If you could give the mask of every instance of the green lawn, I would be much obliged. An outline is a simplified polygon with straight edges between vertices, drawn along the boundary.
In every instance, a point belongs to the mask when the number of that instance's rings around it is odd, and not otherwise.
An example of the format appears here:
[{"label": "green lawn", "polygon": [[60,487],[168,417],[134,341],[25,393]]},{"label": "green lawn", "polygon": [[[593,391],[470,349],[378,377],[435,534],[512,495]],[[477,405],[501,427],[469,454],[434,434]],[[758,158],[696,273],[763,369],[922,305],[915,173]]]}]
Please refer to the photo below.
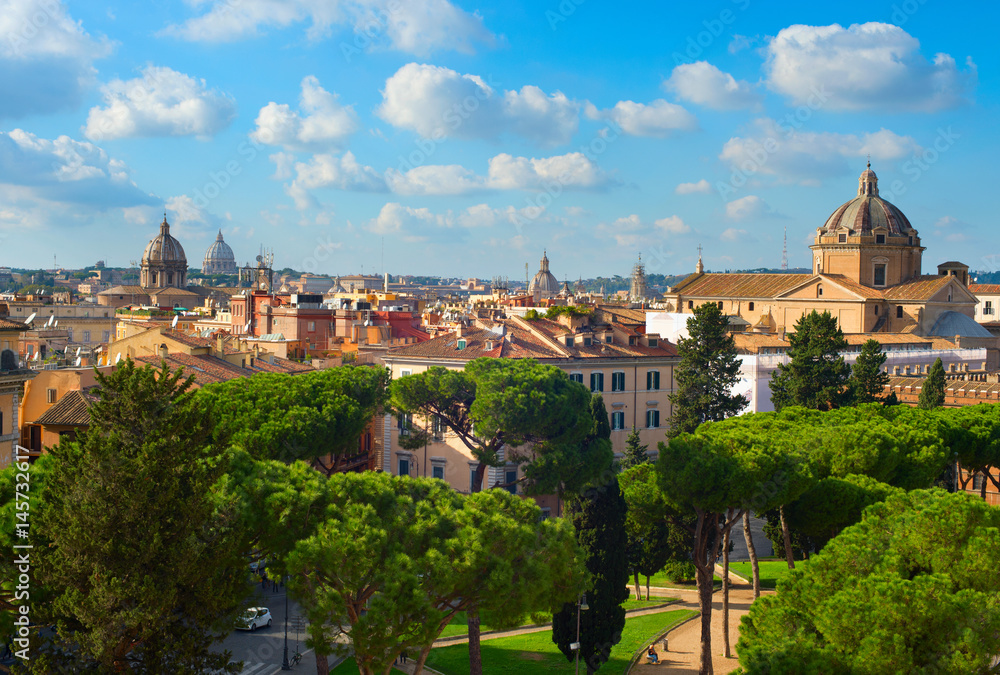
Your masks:
[{"label": "green lawn", "polygon": [[[353,657],[347,659],[334,669],[330,671],[330,675],[360,675],[360,672]],[[403,672],[393,668],[393,672]]]},{"label": "green lawn", "polygon": [[[442,632],[440,637],[451,637],[457,635],[465,635],[467,632],[467,616],[465,612],[458,612],[452,621]],[[665,604],[677,599],[675,598],[660,597],[654,598],[649,601],[638,601],[631,598],[623,603],[626,611],[648,607],[652,607]],[[551,615],[547,613],[543,613],[537,617],[540,621],[527,623],[523,625],[537,625],[547,623],[551,621]],[[492,629],[488,626],[482,624],[481,629],[484,632]]]},{"label": "green lawn", "polygon": [[[778,580],[785,578],[790,572],[785,559],[768,559],[759,561],[760,577],[761,588],[774,589]],[[752,581],[752,571],[751,562],[745,562],[729,563],[732,571]],[[796,561],[796,568],[805,563],[803,561]]]},{"label": "green lawn", "polygon": [[[573,673],[575,667],[558,649],[551,639],[551,629],[540,632],[482,641],[481,645],[484,675],[517,675],[525,673]],[[616,675],[624,673],[633,653],[658,633],[674,623],[697,614],[688,610],[673,610],[655,614],[628,618],[620,643],[612,648],[610,659],[598,672]],[[433,648],[426,664],[446,675],[464,675],[469,672],[468,648],[466,644]]]},{"label": "green lawn", "polygon": [[[650,577],[650,587],[678,588],[683,588],[696,589],[696,583],[694,579],[684,581],[680,583],[674,583],[670,581],[665,573],[661,572]],[[644,594],[646,581],[645,577],[640,576],[640,588]],[[714,575],[714,581],[717,586],[721,586],[721,578]],[[629,584],[630,589],[634,592],[635,587],[632,579],[630,577]]]}]

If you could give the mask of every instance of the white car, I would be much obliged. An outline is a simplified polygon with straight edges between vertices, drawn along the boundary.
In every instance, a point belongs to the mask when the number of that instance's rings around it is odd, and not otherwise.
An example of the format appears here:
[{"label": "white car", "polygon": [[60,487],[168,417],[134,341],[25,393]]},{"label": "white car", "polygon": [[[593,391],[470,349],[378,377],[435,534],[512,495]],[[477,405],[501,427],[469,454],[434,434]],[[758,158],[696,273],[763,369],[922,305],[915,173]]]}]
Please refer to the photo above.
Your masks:
[{"label": "white car", "polygon": [[236,629],[254,631],[258,628],[265,627],[270,627],[272,624],[272,617],[268,608],[264,607],[250,607],[243,614],[236,619],[235,625]]}]

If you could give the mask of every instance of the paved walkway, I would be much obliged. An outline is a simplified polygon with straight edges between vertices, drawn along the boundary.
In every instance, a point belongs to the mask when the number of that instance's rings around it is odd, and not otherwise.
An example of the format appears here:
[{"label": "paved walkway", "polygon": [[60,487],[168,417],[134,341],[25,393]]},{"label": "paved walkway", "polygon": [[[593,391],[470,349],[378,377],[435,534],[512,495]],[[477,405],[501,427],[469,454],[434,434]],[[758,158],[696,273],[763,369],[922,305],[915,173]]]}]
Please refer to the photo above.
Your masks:
[{"label": "paved walkway", "polygon": [[[698,673],[701,645],[701,620],[700,616],[683,624],[668,634],[669,652],[661,650],[662,643],[656,647],[661,659],[657,665],[649,664],[643,659],[632,668],[629,675],[676,675]],[[729,601],[730,612],[729,623],[732,658],[725,658],[724,653],[722,622],[722,594],[720,590],[714,593],[712,611],[712,635],[713,667],[715,675],[730,673],[738,667],[735,648],[739,635],[740,620],[747,612],[754,599],[752,587],[740,578],[731,574]],[[671,608],[700,610],[697,596],[685,595],[682,603],[675,604]],[[721,567],[716,572],[721,575]]]}]

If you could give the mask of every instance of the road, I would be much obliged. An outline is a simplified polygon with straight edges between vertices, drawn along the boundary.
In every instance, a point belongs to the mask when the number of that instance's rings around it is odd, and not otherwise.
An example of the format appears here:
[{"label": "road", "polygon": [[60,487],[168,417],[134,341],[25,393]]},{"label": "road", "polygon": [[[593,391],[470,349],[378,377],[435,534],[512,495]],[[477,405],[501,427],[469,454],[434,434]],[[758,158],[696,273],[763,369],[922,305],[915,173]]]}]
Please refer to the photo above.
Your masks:
[{"label": "road", "polygon": [[[758,557],[762,558],[772,556],[772,548],[770,540],[764,535],[763,530],[766,520],[751,516],[751,530],[753,537],[753,541]],[[744,561],[749,560],[749,553],[747,549],[741,520],[731,529],[731,539],[734,544],[734,549],[730,556],[730,561]]]},{"label": "road", "polygon": [[[264,606],[270,609],[274,621],[270,628],[259,628],[254,632],[234,630],[217,648],[218,651],[229,650],[234,661],[244,661],[244,666],[241,675],[272,675],[281,672],[284,640],[285,592],[283,588],[273,591],[269,581],[267,589],[263,591],[259,583],[255,586],[253,606]],[[309,673],[316,673],[315,659],[312,650],[307,650],[304,644],[305,636],[304,631],[300,630],[297,637],[293,625],[295,618],[302,614],[295,602],[289,601],[289,621],[288,654],[290,661],[296,650],[296,637],[299,650],[305,655],[298,665],[292,666],[292,672]]]}]

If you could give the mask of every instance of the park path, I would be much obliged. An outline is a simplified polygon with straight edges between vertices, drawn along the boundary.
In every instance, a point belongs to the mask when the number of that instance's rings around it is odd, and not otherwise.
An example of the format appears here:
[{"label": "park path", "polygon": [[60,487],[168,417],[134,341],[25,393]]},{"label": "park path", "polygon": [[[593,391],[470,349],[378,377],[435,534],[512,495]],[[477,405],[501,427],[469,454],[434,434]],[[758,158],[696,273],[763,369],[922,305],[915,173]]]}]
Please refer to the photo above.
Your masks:
[{"label": "park path", "polygon": [[[629,675],[688,675],[699,672],[699,662],[701,646],[701,621],[699,616],[688,621],[671,631],[667,636],[669,651],[662,650],[662,643],[656,646],[661,660],[657,664],[649,664],[643,658],[630,670]],[[748,611],[754,599],[752,586],[740,577],[730,573],[731,583],[729,597],[730,616],[729,621],[730,642],[734,656],[727,659],[724,655],[722,620],[722,594],[720,590],[713,595],[712,616],[712,635],[713,669],[716,675],[723,675],[731,672],[738,667],[735,648],[739,635],[740,620]],[[689,595],[681,603],[677,603],[671,608],[700,610],[697,595]],[[721,567],[717,566],[717,574],[722,575]],[[762,595],[772,592],[763,590]]]}]

